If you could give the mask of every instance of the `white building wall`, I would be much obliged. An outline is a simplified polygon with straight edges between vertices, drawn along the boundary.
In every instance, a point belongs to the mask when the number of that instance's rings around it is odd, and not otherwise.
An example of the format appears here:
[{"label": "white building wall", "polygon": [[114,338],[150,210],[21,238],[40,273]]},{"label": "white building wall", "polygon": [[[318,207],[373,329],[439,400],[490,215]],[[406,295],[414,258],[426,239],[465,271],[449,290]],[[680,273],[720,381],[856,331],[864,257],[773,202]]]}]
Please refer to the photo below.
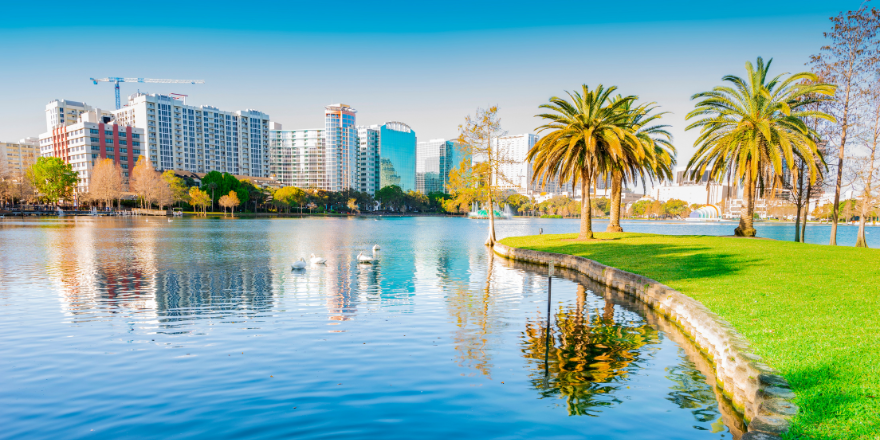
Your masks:
[{"label": "white building wall", "polygon": [[366,192],[373,194],[379,189],[380,170],[379,165],[379,136],[378,126],[369,127],[357,126],[358,134],[358,139],[357,182],[357,191]]},{"label": "white building wall", "polygon": [[282,186],[293,186],[304,189],[328,189],[326,174],[326,163],[324,137],[324,129],[305,129],[303,130],[270,130],[270,173]]},{"label": "white building wall", "polygon": [[174,169],[205,173],[212,171],[227,172],[231,174],[264,177],[269,177],[269,115],[255,110],[225,111],[206,105],[198,106],[186,105],[181,101],[166,95],[137,93],[129,97],[127,106],[113,112],[119,121],[145,130],[147,138],[144,154],[158,170]]},{"label": "white building wall", "polygon": [[496,141],[497,152],[505,163],[500,168],[506,179],[499,179],[496,177],[493,183],[503,190],[514,190],[522,194],[529,194],[530,183],[532,176],[532,167],[527,158],[528,152],[538,139],[537,135],[531,134],[522,134],[520,135],[509,136],[498,138]]}]

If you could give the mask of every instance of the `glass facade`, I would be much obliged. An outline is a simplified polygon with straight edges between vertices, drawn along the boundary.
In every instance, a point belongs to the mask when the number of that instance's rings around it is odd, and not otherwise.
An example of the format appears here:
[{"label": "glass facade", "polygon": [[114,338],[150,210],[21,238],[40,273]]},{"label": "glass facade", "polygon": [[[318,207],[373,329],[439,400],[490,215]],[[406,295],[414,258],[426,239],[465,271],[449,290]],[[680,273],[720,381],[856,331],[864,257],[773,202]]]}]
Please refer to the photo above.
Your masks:
[{"label": "glass facade", "polygon": [[379,163],[380,175],[379,189],[392,185],[398,185],[405,191],[416,190],[416,134],[408,125],[398,122],[388,122],[380,127],[379,132],[380,147],[379,152],[380,159]]},{"label": "glass facade", "polygon": [[435,139],[425,142],[419,142],[417,148],[416,183],[416,190],[425,194],[433,192],[448,192],[449,171],[458,166],[461,160],[462,156],[457,145],[454,141],[442,139]]}]

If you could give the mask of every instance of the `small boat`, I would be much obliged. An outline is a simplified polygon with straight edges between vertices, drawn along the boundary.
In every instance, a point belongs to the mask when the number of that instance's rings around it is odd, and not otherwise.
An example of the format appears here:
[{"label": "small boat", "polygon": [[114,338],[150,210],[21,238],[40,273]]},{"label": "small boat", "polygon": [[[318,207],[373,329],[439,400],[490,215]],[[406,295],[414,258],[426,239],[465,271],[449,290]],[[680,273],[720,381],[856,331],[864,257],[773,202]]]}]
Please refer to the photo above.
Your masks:
[{"label": "small boat", "polygon": [[360,252],[357,257],[357,261],[360,263],[366,263],[370,264],[374,262],[376,257],[367,255],[363,255],[363,252]]},{"label": "small boat", "polygon": [[313,264],[323,264],[327,263],[325,258],[318,257],[314,255],[316,254],[311,254],[310,258],[310,262]]},{"label": "small boat", "polygon": [[307,265],[306,261],[302,258],[299,259],[301,260],[296,261],[291,264],[291,269],[296,270],[298,270],[305,269]]}]

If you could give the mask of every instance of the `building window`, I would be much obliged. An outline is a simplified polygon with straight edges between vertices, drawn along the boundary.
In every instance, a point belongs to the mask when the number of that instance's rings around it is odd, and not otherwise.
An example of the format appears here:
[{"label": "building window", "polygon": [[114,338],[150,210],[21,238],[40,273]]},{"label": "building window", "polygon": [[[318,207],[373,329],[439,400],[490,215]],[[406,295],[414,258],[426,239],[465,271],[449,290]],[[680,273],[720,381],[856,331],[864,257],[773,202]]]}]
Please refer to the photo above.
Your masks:
[{"label": "building window", "polygon": [[106,154],[106,158],[112,160],[116,159],[115,158],[114,155],[112,155],[108,154],[107,156]]},{"label": "building window", "polygon": [[112,152],[114,151],[113,147],[106,147],[106,151],[108,152]]}]

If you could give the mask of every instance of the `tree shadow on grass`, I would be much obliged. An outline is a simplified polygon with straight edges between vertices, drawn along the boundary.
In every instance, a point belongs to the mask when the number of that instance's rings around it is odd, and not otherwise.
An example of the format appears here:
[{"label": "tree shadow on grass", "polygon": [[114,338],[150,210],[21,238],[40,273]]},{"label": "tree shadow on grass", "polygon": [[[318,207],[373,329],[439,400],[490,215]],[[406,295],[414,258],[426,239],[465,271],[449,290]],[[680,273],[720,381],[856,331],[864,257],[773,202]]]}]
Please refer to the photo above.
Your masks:
[{"label": "tree shadow on grass", "polygon": [[619,239],[612,241],[568,242],[554,240],[552,244],[528,247],[540,251],[575,255],[594,260],[606,265],[645,276],[664,283],[690,279],[725,277],[737,274],[744,268],[761,261],[756,258],[722,251],[716,247],[691,244],[647,243],[620,243]]},{"label": "tree shadow on grass", "polygon": [[841,387],[840,384],[847,382],[847,376],[853,373],[847,373],[845,365],[834,365],[826,363],[812,368],[806,368],[784,374],[797,396],[795,402],[799,407],[799,414],[793,421],[789,432],[791,438],[828,439],[845,438],[870,438],[880,432],[880,396],[868,394],[871,390]]}]

